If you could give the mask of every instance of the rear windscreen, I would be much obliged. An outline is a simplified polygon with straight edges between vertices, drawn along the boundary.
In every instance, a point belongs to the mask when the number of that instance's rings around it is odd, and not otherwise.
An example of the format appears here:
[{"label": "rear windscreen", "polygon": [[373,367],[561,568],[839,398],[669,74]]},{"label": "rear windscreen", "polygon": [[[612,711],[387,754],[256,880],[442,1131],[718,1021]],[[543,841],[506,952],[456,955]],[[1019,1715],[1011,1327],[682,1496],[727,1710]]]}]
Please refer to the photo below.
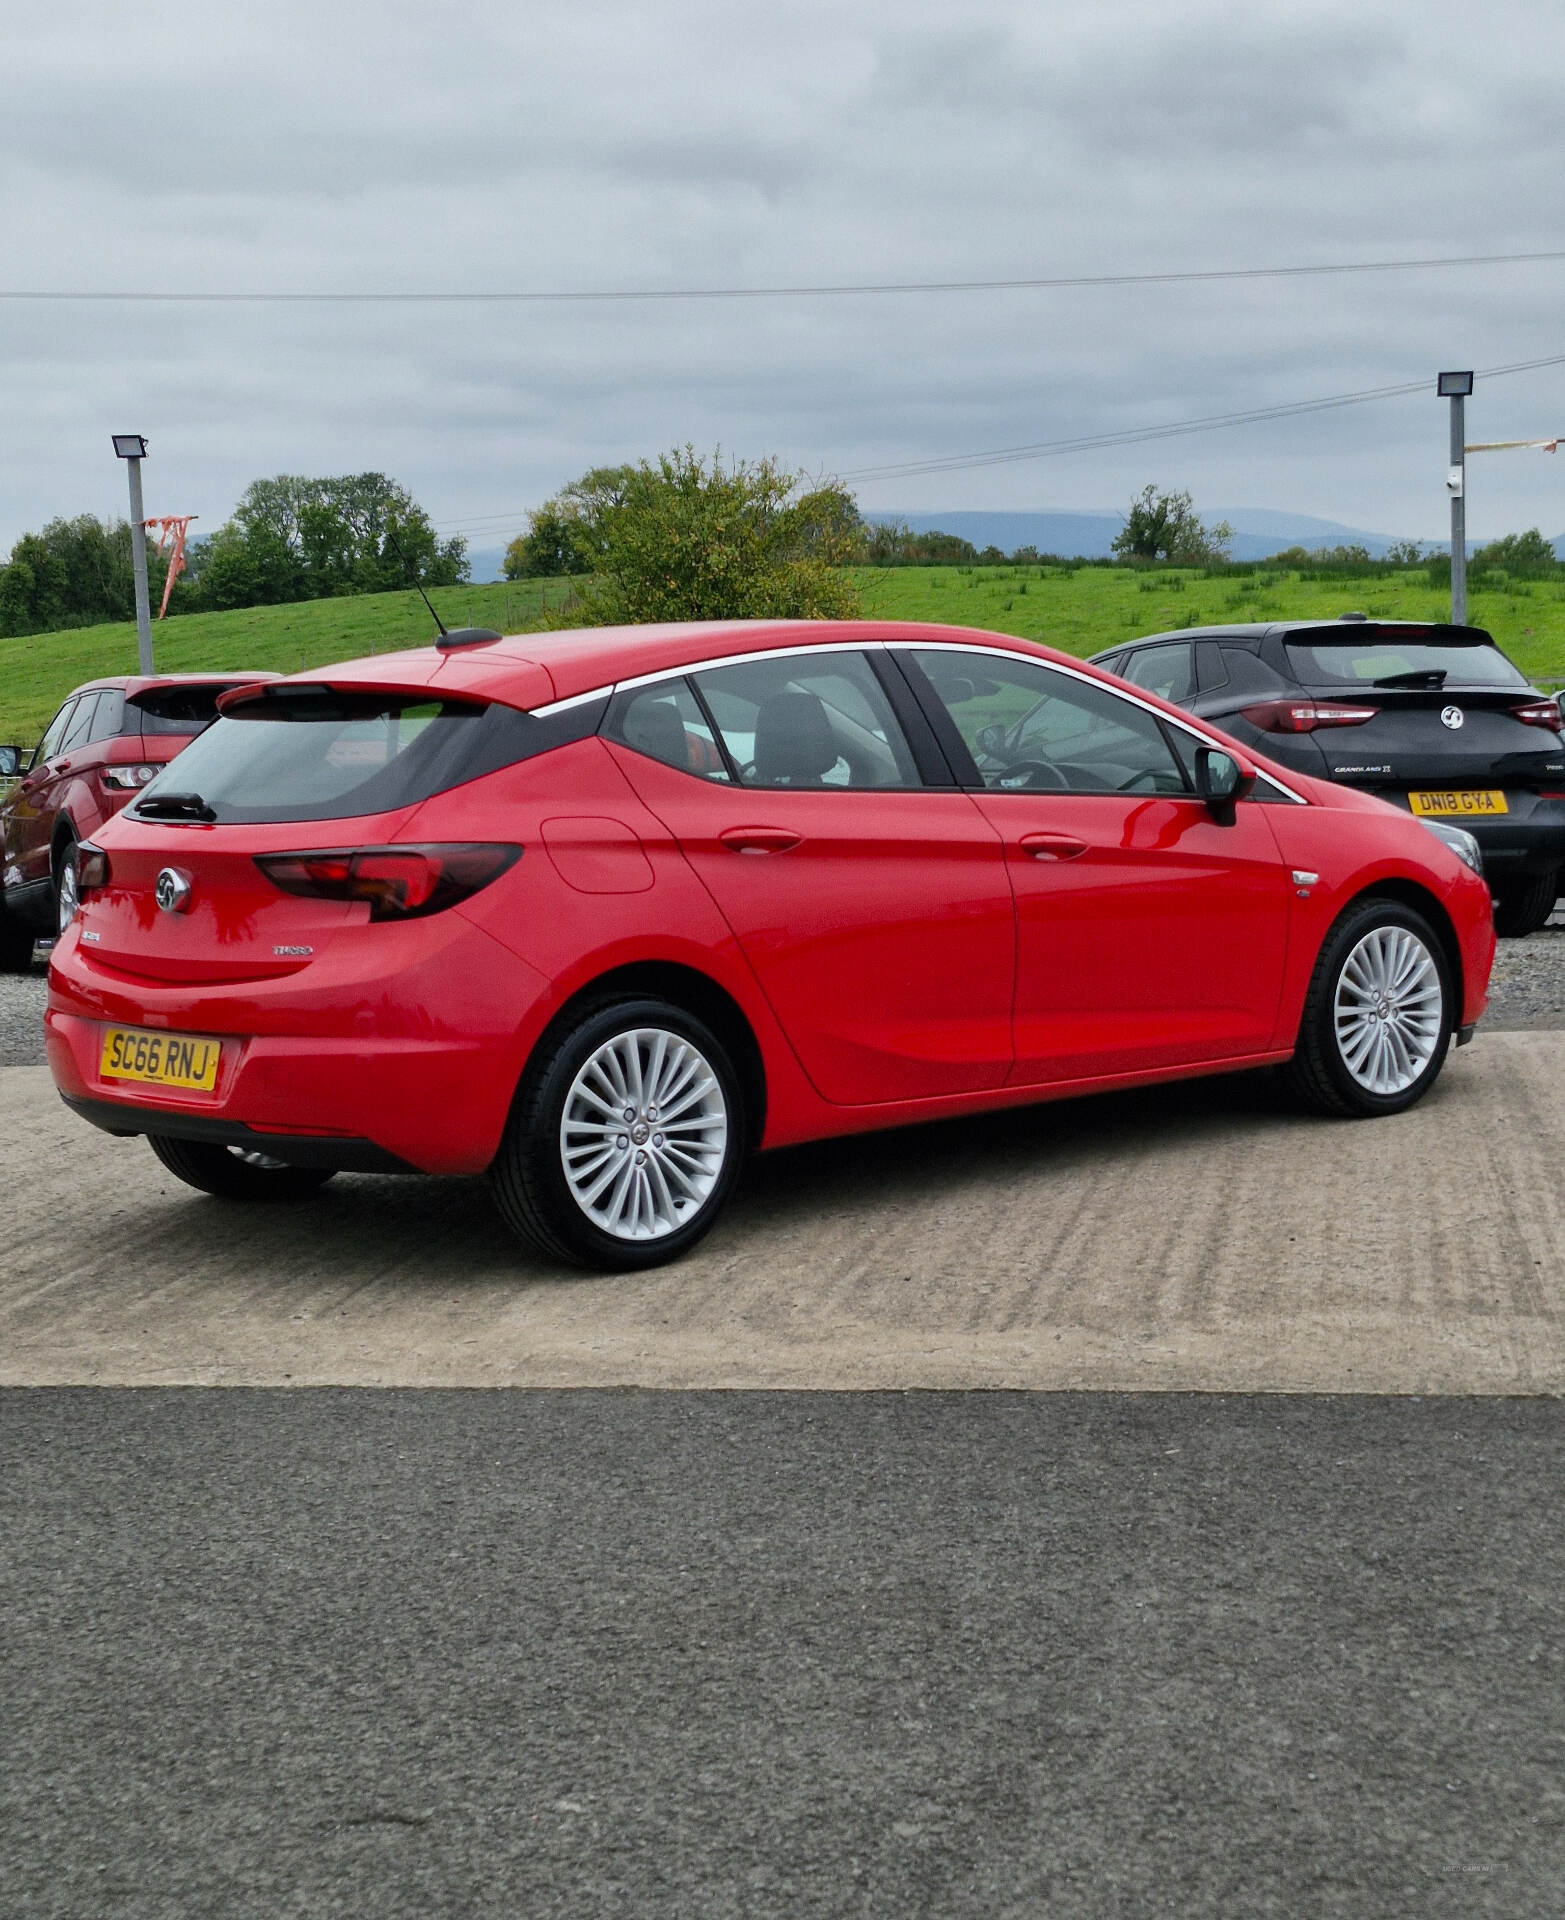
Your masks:
[{"label": "rear windscreen", "polygon": [[1445,642],[1426,634],[1387,634],[1370,630],[1354,640],[1292,637],[1287,642],[1288,659],[1300,683],[1309,686],[1340,684],[1397,686],[1444,685],[1473,687],[1526,688],[1529,683],[1494,644],[1465,637]]},{"label": "rear windscreen", "polygon": [[138,719],[140,732],[151,735],[194,735],[209,726],[216,717],[216,701],[219,695],[230,690],[235,683],[226,681],[203,685],[193,684],[155,688],[133,697],[127,704],[125,731],[136,731]]},{"label": "rear windscreen", "polygon": [[299,691],[249,701],[237,715],[221,717],[174,760],[140,795],[133,812],[167,794],[196,794],[219,823],[282,822],[348,818],[396,810],[595,730],[604,703],[581,707],[546,720],[508,707],[413,696],[315,694]]}]

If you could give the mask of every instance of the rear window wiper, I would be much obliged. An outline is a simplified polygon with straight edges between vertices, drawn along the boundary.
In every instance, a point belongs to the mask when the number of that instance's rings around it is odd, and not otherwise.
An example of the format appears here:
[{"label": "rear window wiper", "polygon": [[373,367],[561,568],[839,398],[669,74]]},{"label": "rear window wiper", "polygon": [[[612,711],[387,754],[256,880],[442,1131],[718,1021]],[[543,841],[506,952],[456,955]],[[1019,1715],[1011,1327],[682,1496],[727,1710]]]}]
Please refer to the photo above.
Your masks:
[{"label": "rear window wiper", "polygon": [[1406,671],[1375,679],[1372,684],[1378,688],[1437,689],[1442,688],[1448,675],[1446,669],[1423,669]]},{"label": "rear window wiper", "polygon": [[192,792],[170,792],[154,795],[143,795],[136,804],[137,817],[151,819],[176,819],[215,822],[217,814],[199,794]]}]

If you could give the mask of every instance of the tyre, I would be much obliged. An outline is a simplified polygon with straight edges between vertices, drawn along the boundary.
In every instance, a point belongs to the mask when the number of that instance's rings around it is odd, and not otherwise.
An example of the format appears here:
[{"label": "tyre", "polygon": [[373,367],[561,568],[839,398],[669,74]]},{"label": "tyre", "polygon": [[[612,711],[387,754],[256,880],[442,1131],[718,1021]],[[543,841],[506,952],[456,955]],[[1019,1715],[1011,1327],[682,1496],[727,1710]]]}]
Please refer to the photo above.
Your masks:
[{"label": "tyre", "polygon": [[1551,917],[1559,892],[1561,876],[1559,872],[1551,872],[1504,886],[1495,893],[1494,916],[1496,932],[1503,937],[1523,937],[1541,929]]},{"label": "tyre", "polygon": [[639,997],[585,1007],[564,1031],[543,1041],[522,1082],[489,1182],[498,1210],[515,1233],[546,1258],[605,1271],[640,1269],[674,1259],[694,1246],[712,1226],[732,1186],[745,1147],[745,1117],[738,1079],[724,1044],[701,1020],[665,1000]]},{"label": "tyre", "polygon": [[333,1177],[332,1170],[292,1166],[260,1153],[223,1145],[152,1135],[147,1139],[155,1155],[166,1168],[185,1184],[224,1199],[267,1202],[307,1198]]},{"label": "tyre", "polygon": [[1295,1056],[1284,1071],[1297,1098],[1312,1110],[1344,1117],[1369,1117],[1403,1112],[1425,1094],[1442,1068],[1458,1013],[1450,967],[1438,936],[1424,915],[1395,901],[1371,898],[1349,908],[1331,930],[1321,948],[1310,982]]},{"label": "tyre", "polygon": [[35,940],[33,929],[18,924],[10,919],[0,909],[0,973],[26,973],[31,967]]},{"label": "tyre", "polygon": [[77,841],[72,837],[64,842],[55,857],[54,870],[54,889],[57,933],[63,934],[76,914],[80,904],[78,873],[79,850]]}]

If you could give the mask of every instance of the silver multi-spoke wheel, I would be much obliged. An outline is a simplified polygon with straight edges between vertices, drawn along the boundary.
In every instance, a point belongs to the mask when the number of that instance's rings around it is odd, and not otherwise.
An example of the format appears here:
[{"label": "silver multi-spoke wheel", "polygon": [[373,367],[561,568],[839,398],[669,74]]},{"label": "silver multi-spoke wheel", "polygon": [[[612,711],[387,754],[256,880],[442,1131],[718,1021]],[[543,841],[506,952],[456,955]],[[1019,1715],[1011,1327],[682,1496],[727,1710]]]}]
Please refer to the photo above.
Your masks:
[{"label": "silver multi-spoke wheel", "polygon": [[700,1049],[679,1033],[656,1027],[636,1027],[609,1038],[592,1052],[574,1078],[565,1099],[559,1132],[561,1163],[572,1198],[595,1227],[621,1241],[653,1241],[679,1230],[698,1214],[722,1175],[729,1138],[729,1112],[719,1076]]},{"label": "silver multi-spoke wheel", "polygon": [[1333,1008],[1336,1037],[1342,1062],[1353,1079],[1368,1092],[1383,1097],[1401,1094],[1417,1082],[1440,1048],[1446,1022],[1443,986],[1435,959],[1423,941],[1407,927],[1387,923],[1369,930],[1351,949],[1338,975]]}]

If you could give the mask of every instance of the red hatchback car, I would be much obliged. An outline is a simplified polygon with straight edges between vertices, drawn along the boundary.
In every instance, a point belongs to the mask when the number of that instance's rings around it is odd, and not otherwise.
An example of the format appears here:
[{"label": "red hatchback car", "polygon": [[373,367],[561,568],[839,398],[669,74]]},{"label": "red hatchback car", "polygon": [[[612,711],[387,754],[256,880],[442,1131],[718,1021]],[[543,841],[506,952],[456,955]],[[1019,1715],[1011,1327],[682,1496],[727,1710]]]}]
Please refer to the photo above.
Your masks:
[{"label": "red hatchback car", "polygon": [[544,1255],[609,1269],[650,1265],[688,1249],[714,1222],[745,1151],[1072,1094],[1275,1063],[1314,1108],[1342,1115],[1394,1114],[1420,1097],[1483,1012],[1494,944],[1488,894],[1469,848],[1373,798],[1271,765],[1180,710],[1073,659],[999,634],[885,623],[726,623],[507,637],[477,633],[225,694],[219,721],[80,851],[81,908],[52,956],[46,1024],[50,1065],[67,1104],[111,1134],[145,1134],[162,1163],[190,1185],[237,1199],[300,1195],[342,1169],[486,1176],[505,1219]]},{"label": "red hatchback car", "polygon": [[72,690],[29,756],[18,748],[0,748],[0,772],[20,774],[19,784],[0,807],[0,971],[26,969],[36,938],[54,934],[75,913],[77,847],[154,778],[158,771],[215,718],[218,694],[269,676],[247,674],[101,678]]}]

